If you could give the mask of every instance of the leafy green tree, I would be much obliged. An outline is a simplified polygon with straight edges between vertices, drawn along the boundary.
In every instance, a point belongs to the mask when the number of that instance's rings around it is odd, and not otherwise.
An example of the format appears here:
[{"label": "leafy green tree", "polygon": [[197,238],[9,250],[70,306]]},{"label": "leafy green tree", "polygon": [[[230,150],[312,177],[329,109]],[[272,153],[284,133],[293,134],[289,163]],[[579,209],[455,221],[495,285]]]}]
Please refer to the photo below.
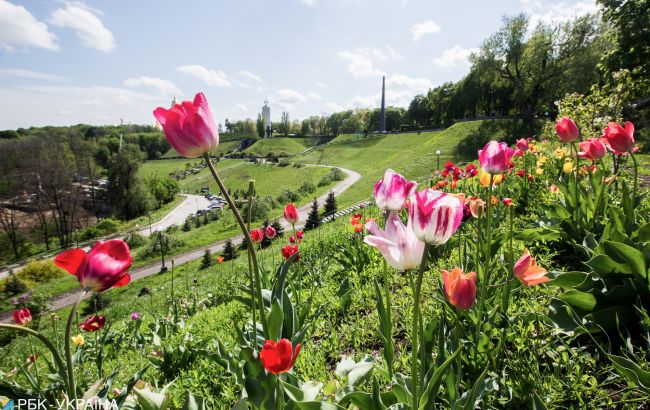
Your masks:
[{"label": "leafy green tree", "polygon": [[289,112],[283,111],[281,117],[281,121],[279,125],[279,131],[286,136],[288,136],[289,132],[290,132],[291,124],[289,116]]},{"label": "leafy green tree", "polygon": [[137,177],[137,172],[143,159],[143,154],[136,145],[129,144],[125,144],[121,150],[112,156],[109,162],[107,171],[109,183],[108,188],[108,200],[113,213],[117,216],[122,218],[129,219],[142,215],[151,207],[151,194]]},{"label": "leafy green tree", "polygon": [[260,138],[264,138],[266,132],[263,119],[261,114],[258,114],[258,116],[256,122],[256,130],[259,137]]}]

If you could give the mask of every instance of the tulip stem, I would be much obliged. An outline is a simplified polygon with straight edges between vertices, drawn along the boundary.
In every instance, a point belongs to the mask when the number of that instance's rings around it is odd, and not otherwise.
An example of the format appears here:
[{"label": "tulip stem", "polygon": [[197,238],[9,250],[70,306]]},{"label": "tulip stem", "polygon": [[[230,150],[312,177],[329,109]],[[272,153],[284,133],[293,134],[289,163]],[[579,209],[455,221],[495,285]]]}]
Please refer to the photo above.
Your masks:
[{"label": "tulip stem", "polygon": [[32,363],[34,364],[34,368],[35,372],[37,385],[40,390],[40,379],[38,367],[36,360],[36,355],[33,344],[31,335],[28,335],[29,344],[32,358]]},{"label": "tulip stem", "polygon": [[487,285],[489,281],[491,260],[491,226],[492,190],[494,175],[490,173],[490,181],[488,186],[486,202],[486,233],[485,237],[486,241],[485,254],[485,261],[483,265],[483,271],[481,277],[481,288],[478,311],[477,318],[476,339],[477,343],[482,328],[483,314],[486,296]]},{"label": "tulip stem", "polygon": [[[387,317],[388,328],[388,332],[385,349],[389,350],[391,353],[391,358],[394,354],[394,349],[392,337],[392,313],[390,289],[388,270],[386,261],[383,258],[383,280]],[[390,380],[392,380],[393,376],[393,363],[391,360],[387,365]]]},{"label": "tulip stem", "polygon": [[[253,340],[254,346],[257,346],[257,324],[256,315],[255,288],[254,282],[255,283],[252,266],[252,261],[251,254],[249,251],[247,255],[248,259],[249,273],[249,282],[251,303],[252,317]],[[251,228],[252,210],[252,197],[254,190],[249,184],[248,211],[248,219],[247,230],[249,233]],[[260,307],[261,310],[264,307]]]},{"label": "tulip stem", "polygon": [[56,348],[49,339],[40,333],[32,329],[22,326],[7,324],[0,323],[0,328],[25,332],[29,335],[33,336],[40,340],[51,352],[59,374],[65,386],[67,391],[69,391],[68,380],[63,362]]},{"label": "tulip stem", "polygon": [[256,282],[255,284],[259,308],[260,308],[260,320],[262,324],[264,336],[267,340],[269,338],[268,327],[266,316],[264,312],[264,307],[259,274],[260,274],[258,260],[255,252],[254,245],[246,226],[240,214],[232,200],[212,163],[208,153],[204,153],[204,158],[221,192],[233,213],[237,222],[241,229],[247,244],[247,248],[252,261]]},{"label": "tulip stem", "polygon": [[419,397],[418,389],[419,381],[419,367],[418,358],[419,348],[420,308],[420,296],[424,272],[426,271],[428,264],[428,258],[431,246],[432,245],[426,244],[425,247],[422,262],[418,271],[415,285],[413,286],[412,276],[411,279],[411,285],[413,288],[413,298],[414,302],[413,309],[411,336],[412,349],[411,366],[412,373],[411,378],[412,379],[413,409],[418,409]]},{"label": "tulip stem", "polygon": [[65,335],[65,344],[66,362],[68,373],[68,379],[69,393],[74,401],[77,399],[77,395],[74,377],[74,371],[73,367],[71,345],[70,346],[71,338],[71,332],[73,320],[76,314],[78,306],[80,302],[83,298],[87,292],[82,292],[74,304],[70,313],[68,319],[66,326]]},{"label": "tulip stem", "polygon": [[633,153],[631,152],[630,151],[630,156],[633,162],[634,166],[634,171],[633,192],[632,190],[633,207],[637,206],[636,205],[637,190],[638,170],[638,164],[636,159]]}]

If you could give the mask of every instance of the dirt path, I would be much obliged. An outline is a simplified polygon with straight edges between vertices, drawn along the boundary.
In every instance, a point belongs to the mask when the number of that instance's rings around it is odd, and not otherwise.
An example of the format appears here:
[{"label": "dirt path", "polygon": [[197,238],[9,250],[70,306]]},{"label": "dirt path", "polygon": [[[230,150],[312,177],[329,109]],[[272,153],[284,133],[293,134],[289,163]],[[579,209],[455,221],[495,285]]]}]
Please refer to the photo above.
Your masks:
[{"label": "dirt path", "polygon": [[[213,254],[219,254],[222,250],[227,240],[227,238],[210,245],[168,257],[167,260],[173,259],[177,266],[202,257],[206,249],[210,249]],[[321,165],[305,165],[308,166],[319,166],[329,168],[337,168],[347,174],[347,177],[331,189],[337,197],[359,180],[362,176],[357,172],[346,168]],[[53,297],[48,308],[52,310],[57,310],[74,303],[79,298],[79,294],[84,291],[80,289]],[[159,262],[135,269],[131,271],[131,282],[159,273],[161,268],[161,263]],[[302,228],[307,220],[308,213],[311,207],[311,202],[299,207],[300,219],[295,228]],[[5,323],[11,322],[12,318],[11,312],[0,313],[0,322]],[[319,206],[323,206],[329,192],[317,197]],[[229,238],[236,243],[242,241],[244,235],[240,234]],[[284,219],[280,219],[281,224],[286,231],[292,227]]]}]

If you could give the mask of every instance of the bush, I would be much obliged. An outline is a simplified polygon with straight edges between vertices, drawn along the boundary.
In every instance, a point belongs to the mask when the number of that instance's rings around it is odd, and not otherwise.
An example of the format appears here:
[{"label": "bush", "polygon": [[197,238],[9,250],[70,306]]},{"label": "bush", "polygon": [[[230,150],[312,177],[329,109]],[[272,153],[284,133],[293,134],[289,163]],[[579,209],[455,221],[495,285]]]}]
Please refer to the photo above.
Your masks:
[{"label": "bush", "polygon": [[[257,198],[255,197],[251,199],[251,217],[252,221],[259,220],[263,220],[267,218],[271,208],[270,198]],[[245,220],[248,221],[248,203],[241,203],[241,211],[243,214]]]},{"label": "bush", "polygon": [[306,195],[314,193],[316,191],[316,187],[314,185],[311,181],[304,181],[299,188],[298,191],[300,195]]},{"label": "bush", "polygon": [[18,295],[25,292],[27,289],[27,285],[21,280],[18,277],[13,271],[11,275],[2,282],[2,292],[7,298]]},{"label": "bush", "polygon": [[189,231],[192,229],[191,222],[191,217],[187,217],[182,227],[182,230],[185,232]]},{"label": "bush", "polygon": [[286,158],[283,158],[278,164],[279,167],[286,167],[290,165],[290,161]]},{"label": "bush", "polygon": [[112,218],[107,218],[101,220],[96,224],[83,229],[79,230],[78,235],[78,239],[82,241],[90,240],[92,239],[109,235],[119,231],[120,229],[120,221]]},{"label": "bush", "polygon": [[92,315],[97,313],[111,305],[112,299],[103,293],[93,293],[82,308],[80,313],[84,316]]},{"label": "bush", "polygon": [[200,268],[202,269],[206,269],[211,266],[213,265],[213,261],[212,256],[210,249],[206,249],[202,258]]},{"label": "bush", "polygon": [[143,236],[136,232],[134,232],[129,235],[127,235],[124,239],[127,244],[129,248],[134,249],[143,245],[146,243],[146,239]]},{"label": "bush", "polygon": [[278,202],[282,204],[286,204],[298,201],[300,197],[300,195],[290,190],[286,189],[284,189],[276,198],[277,202]]},{"label": "bush", "polygon": [[53,261],[30,261],[18,274],[19,278],[28,284],[46,283],[53,279],[65,276],[67,276],[67,273],[54,265]]},{"label": "bush", "polygon": [[304,167],[304,163],[300,162],[294,162],[293,165],[294,168],[300,168]]},{"label": "bush", "polygon": [[229,238],[226,242],[221,256],[223,256],[225,262],[226,261],[232,260],[238,257],[238,252],[233,243],[231,239]]}]

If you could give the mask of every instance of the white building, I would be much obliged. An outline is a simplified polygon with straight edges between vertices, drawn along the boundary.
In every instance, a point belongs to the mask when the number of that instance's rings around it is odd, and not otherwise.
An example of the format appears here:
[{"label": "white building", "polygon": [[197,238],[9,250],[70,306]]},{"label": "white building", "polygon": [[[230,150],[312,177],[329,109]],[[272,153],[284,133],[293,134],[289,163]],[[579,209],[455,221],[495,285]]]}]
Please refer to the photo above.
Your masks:
[{"label": "white building", "polygon": [[268,105],[268,101],[264,101],[264,105],[262,108],[262,118],[264,123],[265,135],[267,137],[271,137],[272,133],[272,128],[271,119],[270,108]]}]

